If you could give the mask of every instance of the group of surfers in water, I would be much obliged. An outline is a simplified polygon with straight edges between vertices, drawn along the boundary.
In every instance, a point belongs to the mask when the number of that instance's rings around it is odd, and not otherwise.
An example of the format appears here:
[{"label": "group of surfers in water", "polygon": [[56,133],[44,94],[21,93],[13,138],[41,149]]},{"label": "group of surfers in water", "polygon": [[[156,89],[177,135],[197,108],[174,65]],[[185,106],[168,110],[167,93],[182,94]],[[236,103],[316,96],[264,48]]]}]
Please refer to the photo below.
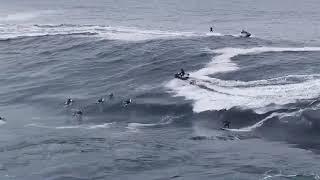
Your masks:
[{"label": "group of surfers in water", "polygon": [[[126,107],[130,104],[132,103],[132,99],[130,98],[128,99],[127,99],[122,102],[122,106],[125,107]],[[73,104],[74,100],[72,98],[68,98],[65,102],[65,104],[64,102],[65,106],[71,106]],[[73,116],[81,116],[83,115],[83,111],[81,110],[76,110],[73,112]],[[97,100],[97,104],[101,104],[105,102],[105,98],[102,97]],[[114,98],[114,94],[112,93],[111,92],[108,96],[110,101],[111,100]]]},{"label": "group of surfers in water", "polygon": [[[176,73],[174,77],[183,80],[187,80],[189,78],[189,74],[186,74],[183,68],[181,68],[179,73]],[[222,122],[223,124],[223,128],[225,129],[229,129],[230,127],[231,122],[227,120],[226,120]],[[123,107],[127,107],[128,105],[132,103],[132,99],[130,98],[128,99],[123,101],[122,104]],[[73,114],[73,116],[77,116],[81,117],[83,115],[83,111],[81,110],[75,110]],[[74,101],[73,99],[69,98],[64,102],[65,106],[71,106]],[[105,98],[102,97],[97,100],[98,105],[99,104],[101,104],[105,102]],[[108,94],[109,100],[111,100],[113,99],[114,95],[113,93]],[[1,116],[0,119],[1,121]]]}]

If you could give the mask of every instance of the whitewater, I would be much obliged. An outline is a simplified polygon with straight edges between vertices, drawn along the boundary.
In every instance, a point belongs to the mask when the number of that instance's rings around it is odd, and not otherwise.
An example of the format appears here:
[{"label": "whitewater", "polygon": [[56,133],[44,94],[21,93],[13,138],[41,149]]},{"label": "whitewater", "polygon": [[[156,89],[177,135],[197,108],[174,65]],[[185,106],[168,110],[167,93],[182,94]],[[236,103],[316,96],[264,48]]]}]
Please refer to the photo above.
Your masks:
[{"label": "whitewater", "polygon": [[[320,61],[320,46],[318,26],[319,4],[316,0],[296,1],[219,1],[139,1],[46,1],[31,0],[24,2],[16,0],[8,1],[0,0],[0,179],[34,180],[93,179],[112,179],[116,180],[129,179],[186,179],[241,179],[245,180],[268,179],[319,179],[320,159],[319,153]],[[173,76],[182,69],[191,76],[188,80],[177,79]],[[239,35],[242,29],[252,33],[252,37],[244,38]],[[230,121],[230,128],[222,129],[225,121]],[[70,97],[73,101],[69,104],[65,104]],[[215,32],[209,32],[211,26]],[[131,98],[131,103],[125,104]]]}]

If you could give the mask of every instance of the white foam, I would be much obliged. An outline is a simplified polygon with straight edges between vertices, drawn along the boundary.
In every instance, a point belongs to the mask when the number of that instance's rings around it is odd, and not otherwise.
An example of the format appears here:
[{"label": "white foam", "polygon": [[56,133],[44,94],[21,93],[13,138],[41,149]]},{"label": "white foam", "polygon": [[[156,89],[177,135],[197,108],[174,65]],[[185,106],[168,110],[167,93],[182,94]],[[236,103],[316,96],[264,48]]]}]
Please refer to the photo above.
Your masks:
[{"label": "white foam", "polygon": [[196,79],[196,85],[191,85],[187,82],[174,79],[167,83],[166,86],[177,96],[182,96],[189,100],[193,100],[194,102],[193,111],[200,112],[210,110],[214,110],[229,109],[233,107],[238,107],[254,109],[257,111],[271,104],[278,105],[284,105],[289,103],[293,103],[299,100],[315,98],[320,95],[320,75],[293,75],[271,79],[245,82],[241,81],[226,81],[210,77],[208,76],[217,73],[234,71],[240,68],[230,59],[239,55],[250,54],[254,54],[266,52],[277,52],[292,51],[296,52],[303,51],[320,51],[320,47],[287,48],[265,47],[258,47],[249,49],[229,48],[214,50],[212,52],[220,54],[214,58],[205,68],[192,72],[190,77]]},{"label": "white foam", "polygon": [[114,123],[106,123],[98,125],[82,125],[66,126],[55,126],[57,127],[52,126],[48,126],[35,123],[30,124],[26,125],[26,127],[36,127],[40,128],[57,129],[93,129],[104,128],[108,128]]},{"label": "white foam", "polygon": [[211,131],[213,130],[202,126],[200,126],[196,124],[193,127],[192,125],[194,136],[209,137],[211,138],[214,137],[222,136],[223,134],[223,132],[221,131]]},{"label": "white foam", "polygon": [[267,52],[287,52],[285,51],[292,52],[313,51],[320,51],[320,47],[311,47],[293,48],[271,47],[258,47],[254,48],[245,49],[237,48],[225,48],[211,51],[214,53],[221,54],[213,58],[212,62],[211,62],[204,68],[198,71],[192,73],[193,78],[194,77],[200,77],[212,74],[237,70],[239,67],[235,63],[231,61],[231,58],[241,55],[252,54],[257,54]]},{"label": "white foam", "polygon": [[249,132],[255,130],[255,129],[260,127],[267,121],[273,118],[274,117],[278,117],[280,118],[292,116],[297,116],[298,113],[299,115],[302,111],[301,110],[297,112],[287,113],[273,113],[268,116],[260,121],[254,124],[253,125],[238,129],[228,129],[228,130],[236,132]]},{"label": "white foam", "polygon": [[138,131],[139,128],[148,127],[162,126],[170,124],[174,121],[172,120],[178,117],[176,117],[167,116],[163,118],[160,122],[156,123],[128,123],[127,129],[134,131]]},{"label": "white foam", "polygon": [[18,13],[14,14],[9,14],[2,16],[0,16],[0,21],[23,21],[32,19],[38,16],[38,14],[34,13]]},{"label": "white foam", "polygon": [[141,127],[152,127],[157,126],[170,124],[172,122],[170,121],[166,122],[158,123],[149,123],[151,124],[143,123],[129,123],[127,127],[129,129],[135,129]]},{"label": "white foam", "polygon": [[0,126],[6,124],[6,121],[0,120]]},{"label": "white foam", "polygon": [[159,124],[154,124],[150,123],[152,124],[137,123],[129,123],[127,127],[129,129],[135,129],[139,127],[151,127],[156,126]]},{"label": "white foam", "polygon": [[[312,179],[319,180],[320,178],[320,176],[319,175],[314,173],[308,174],[283,174],[281,171],[277,173],[272,173],[272,170],[267,171],[264,175],[263,180],[272,179]],[[298,177],[296,178],[293,177]]]},{"label": "white foam", "polygon": [[24,36],[32,36],[55,35],[80,34],[86,33],[92,35],[90,36],[106,39],[115,40],[134,41],[138,41],[154,39],[175,38],[191,37],[206,36],[222,36],[218,33],[212,34],[203,33],[187,32],[161,31],[157,30],[142,30],[132,27],[112,27],[108,26],[86,25],[70,25],[66,24],[58,25],[7,25],[0,25],[0,33],[1,31],[0,39],[14,38]]},{"label": "white foam", "polygon": [[21,12],[10,14],[4,14],[0,15],[0,22],[10,23],[13,22],[19,22],[28,21],[37,18],[37,17],[45,15],[49,13],[50,13],[54,12],[50,10],[39,10],[41,11],[27,12]]}]

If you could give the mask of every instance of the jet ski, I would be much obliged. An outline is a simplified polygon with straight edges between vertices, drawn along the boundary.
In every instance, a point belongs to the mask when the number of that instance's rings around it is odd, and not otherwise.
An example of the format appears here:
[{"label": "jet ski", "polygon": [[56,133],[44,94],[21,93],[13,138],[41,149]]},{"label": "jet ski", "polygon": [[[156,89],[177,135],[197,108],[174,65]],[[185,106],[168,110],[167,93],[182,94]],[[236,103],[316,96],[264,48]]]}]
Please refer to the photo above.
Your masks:
[{"label": "jet ski", "polygon": [[184,76],[183,77],[180,73],[176,73],[175,76],[175,78],[183,80],[188,80],[189,78],[189,74],[188,74]]},{"label": "jet ski", "polygon": [[250,33],[246,31],[242,30],[240,34],[240,37],[246,37],[246,38],[251,36],[251,33]]}]

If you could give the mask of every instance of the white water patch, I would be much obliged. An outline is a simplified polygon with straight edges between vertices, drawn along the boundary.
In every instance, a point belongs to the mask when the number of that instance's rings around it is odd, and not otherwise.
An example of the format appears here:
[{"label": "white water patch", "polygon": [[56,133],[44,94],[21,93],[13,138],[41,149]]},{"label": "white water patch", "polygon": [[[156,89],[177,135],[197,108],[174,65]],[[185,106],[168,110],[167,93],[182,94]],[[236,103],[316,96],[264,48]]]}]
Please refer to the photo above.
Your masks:
[{"label": "white water patch", "polygon": [[237,134],[230,135],[232,134],[227,134],[223,131],[221,130],[217,130],[211,131],[213,130],[196,124],[193,127],[193,132],[194,138],[198,138],[202,139],[203,138],[211,140],[223,139],[226,140],[241,140],[235,135]]},{"label": "white water patch", "polygon": [[209,75],[217,73],[233,71],[234,71],[240,68],[233,62],[232,62],[231,58],[241,55],[253,54],[257,54],[267,52],[305,52],[316,51],[320,51],[320,47],[311,47],[293,48],[271,47],[257,47],[253,48],[246,49],[236,48],[225,48],[211,51],[214,53],[221,54],[213,58],[212,62],[211,62],[204,68],[198,71],[192,73],[193,78],[194,77],[200,77]]},{"label": "white water patch", "polygon": [[258,111],[267,106],[272,104],[276,106],[283,105],[296,102],[297,100],[312,99],[320,96],[320,75],[293,75],[269,79],[245,82],[241,81],[226,81],[210,77],[208,76],[217,73],[234,71],[240,68],[230,59],[239,55],[250,54],[256,54],[266,52],[291,52],[314,51],[320,51],[320,47],[287,48],[267,47],[259,47],[255,48],[246,49],[234,48],[226,48],[211,51],[214,53],[221,54],[213,58],[213,60],[206,67],[197,71],[191,73],[190,77],[195,80],[195,84],[191,84],[187,81],[182,81],[175,78],[165,85],[177,96],[181,96],[194,102],[193,109],[194,112],[200,112],[210,110],[214,110],[229,109],[233,107],[249,108]]},{"label": "white water patch", "polygon": [[151,127],[162,126],[167,125],[172,123],[175,118],[179,118],[177,117],[175,117],[167,116],[163,118],[160,122],[156,123],[128,123],[127,129],[131,130],[130,131],[136,132],[140,129],[138,128]]},{"label": "white water patch", "polygon": [[211,129],[195,124],[193,127],[192,125],[193,131],[194,136],[209,137],[211,137],[222,136],[224,134],[223,131],[214,131]]},{"label": "white water patch", "polygon": [[24,127],[36,127],[40,128],[57,129],[90,129],[88,130],[93,129],[106,128],[110,128],[110,126],[114,123],[106,123],[98,125],[82,125],[66,126],[48,126],[35,123],[31,123],[33,124],[29,124]]},{"label": "white water patch", "polygon": [[37,13],[16,13],[14,14],[1,15],[0,18],[0,22],[17,21],[24,21],[36,18],[39,14]]},{"label": "white water patch", "polygon": [[140,41],[154,39],[177,38],[191,37],[208,36],[223,36],[218,33],[213,33],[209,34],[205,33],[187,32],[162,31],[158,30],[142,30],[132,27],[112,27],[108,26],[88,25],[73,25],[69,24],[53,25],[12,25],[4,24],[0,26],[0,39],[4,39],[21,37],[30,36],[58,35],[79,35],[96,37],[104,39],[114,40],[133,41]]},{"label": "white water patch", "polygon": [[235,132],[250,132],[260,127],[267,121],[273,118],[274,117],[279,117],[279,119],[286,117],[288,117],[297,116],[301,114],[302,110],[297,111],[299,112],[283,113],[273,113],[268,116],[260,121],[250,126],[248,126],[243,128],[235,129],[231,129],[233,128],[227,129],[227,130]]},{"label": "white water patch", "polygon": [[0,22],[3,23],[21,22],[28,21],[37,18],[41,16],[44,16],[49,14],[55,11],[47,10],[43,10],[43,11],[25,12],[21,12],[10,14],[0,14]]},{"label": "white water patch", "polygon": [[0,126],[6,124],[6,121],[0,120]]},{"label": "white water patch", "polygon": [[315,173],[309,174],[285,174],[280,171],[280,172],[275,173],[270,170],[265,173],[263,178],[261,178],[261,180],[276,179],[280,179],[278,178],[285,179],[309,179],[320,180],[320,175],[319,175]]}]

